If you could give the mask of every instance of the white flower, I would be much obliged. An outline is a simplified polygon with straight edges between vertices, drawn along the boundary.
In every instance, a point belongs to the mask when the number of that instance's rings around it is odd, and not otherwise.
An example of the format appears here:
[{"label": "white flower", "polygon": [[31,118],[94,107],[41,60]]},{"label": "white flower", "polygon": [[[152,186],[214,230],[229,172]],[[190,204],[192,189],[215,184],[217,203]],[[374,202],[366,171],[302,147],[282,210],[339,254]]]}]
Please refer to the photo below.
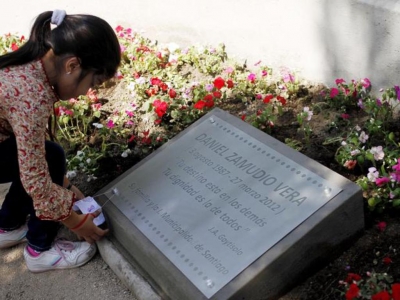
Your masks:
[{"label": "white flower", "polygon": [[136,84],[142,84],[146,83],[146,79],[144,77],[140,77],[136,79]]},{"label": "white flower", "polygon": [[356,125],[355,128],[356,131],[360,131],[361,129],[359,125]]},{"label": "white flower", "polygon": [[132,152],[130,151],[132,150],[128,149],[124,151],[123,152],[121,155],[123,158],[129,157],[127,156]]},{"label": "white flower", "polygon": [[313,111],[310,110],[309,107],[304,107],[303,110],[306,114],[307,112],[307,121],[310,121],[313,115]]},{"label": "white flower", "polygon": [[367,174],[367,178],[368,178],[370,182],[375,182],[378,177],[379,177],[379,173],[375,167],[372,167],[368,169],[369,173]]},{"label": "white flower", "polygon": [[174,53],[176,50],[180,49],[180,46],[178,44],[174,43],[169,43],[167,46],[168,49],[170,53]]},{"label": "white flower", "polygon": [[93,180],[96,180],[98,178],[94,176],[95,175],[89,174],[87,178],[87,182],[89,182]]},{"label": "white flower", "polygon": [[354,156],[359,154],[360,152],[360,150],[358,149],[351,151],[351,155]]},{"label": "white flower", "polygon": [[359,138],[358,138],[360,142],[365,143],[368,139],[369,137],[363,130],[360,134]]},{"label": "white flower", "polygon": [[93,123],[93,126],[99,129],[103,128],[104,126],[102,124],[98,123]]},{"label": "white flower", "polygon": [[89,157],[86,161],[87,164],[90,164],[91,163],[91,159]]},{"label": "white flower", "polygon": [[377,146],[379,147],[372,147],[370,150],[370,154],[371,152],[374,156],[374,159],[377,160],[383,160],[385,154],[384,154],[382,146]]},{"label": "white flower", "polygon": [[67,178],[70,179],[76,177],[77,175],[76,171],[68,171],[66,175]]},{"label": "white flower", "polygon": [[347,145],[346,141],[342,141],[341,144],[342,146],[346,146]]},{"label": "white flower", "polygon": [[77,156],[84,156],[84,152],[80,151],[77,151]]},{"label": "white flower", "polygon": [[179,56],[175,54],[171,54],[169,57],[169,61],[168,59],[169,62],[178,61]]},{"label": "white flower", "polygon": [[128,86],[127,87],[128,90],[133,91],[134,91],[136,84],[135,82],[130,82]]}]

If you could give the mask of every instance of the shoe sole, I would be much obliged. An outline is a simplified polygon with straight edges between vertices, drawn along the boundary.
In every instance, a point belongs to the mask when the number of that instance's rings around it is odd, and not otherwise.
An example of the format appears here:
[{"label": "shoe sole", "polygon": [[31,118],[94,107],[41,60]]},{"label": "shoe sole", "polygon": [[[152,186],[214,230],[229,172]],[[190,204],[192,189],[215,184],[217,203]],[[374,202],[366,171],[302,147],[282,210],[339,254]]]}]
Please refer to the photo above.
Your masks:
[{"label": "shoe sole", "polygon": [[76,265],[66,266],[57,267],[53,266],[49,267],[50,266],[44,266],[41,268],[30,268],[27,262],[26,255],[30,255],[24,253],[25,261],[26,261],[28,270],[33,273],[40,273],[57,270],[73,269],[74,268],[80,267],[87,263],[94,257],[97,252],[96,249],[92,252],[94,253],[88,257],[88,259]]},{"label": "shoe sole", "polygon": [[20,244],[23,243],[27,242],[27,239],[24,237],[23,239],[16,241],[9,241],[9,242],[4,244],[0,246],[0,249],[6,249]]}]

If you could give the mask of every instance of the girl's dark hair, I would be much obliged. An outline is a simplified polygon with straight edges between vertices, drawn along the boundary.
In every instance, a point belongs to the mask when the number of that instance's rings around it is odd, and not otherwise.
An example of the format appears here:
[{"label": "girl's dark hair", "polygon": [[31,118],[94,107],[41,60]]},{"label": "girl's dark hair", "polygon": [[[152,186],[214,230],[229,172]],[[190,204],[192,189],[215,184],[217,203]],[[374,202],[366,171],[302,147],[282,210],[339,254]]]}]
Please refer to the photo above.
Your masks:
[{"label": "girl's dark hair", "polygon": [[[61,58],[71,56],[76,56],[80,61],[81,70],[80,79],[84,78],[88,72],[93,71],[97,75],[102,76],[104,80],[112,78],[115,74],[119,66],[121,58],[119,42],[113,30],[109,24],[101,18],[90,15],[66,15],[61,24],[52,30],[50,21],[53,13],[51,10],[38,15],[32,27],[29,39],[26,43],[17,50],[0,56],[0,68],[3,68],[14,65],[21,65],[42,58],[51,48],[55,55]],[[50,139],[54,141],[55,135],[50,116],[47,129]]]},{"label": "girl's dark hair", "polygon": [[60,25],[51,30],[51,26],[50,22],[53,12],[48,11],[39,15],[36,19],[32,27],[29,39],[26,43],[17,50],[6,54],[0,57],[0,68],[3,68],[14,65],[21,65],[40,58],[44,56],[48,50],[53,49],[55,55],[60,57],[75,56],[80,60],[80,65],[82,69],[81,78],[83,78],[89,71],[93,71],[98,75],[104,76],[106,80],[113,77],[116,72],[121,60],[120,49],[119,43],[114,31],[108,23],[102,19],[98,17],[90,15],[66,15]]}]

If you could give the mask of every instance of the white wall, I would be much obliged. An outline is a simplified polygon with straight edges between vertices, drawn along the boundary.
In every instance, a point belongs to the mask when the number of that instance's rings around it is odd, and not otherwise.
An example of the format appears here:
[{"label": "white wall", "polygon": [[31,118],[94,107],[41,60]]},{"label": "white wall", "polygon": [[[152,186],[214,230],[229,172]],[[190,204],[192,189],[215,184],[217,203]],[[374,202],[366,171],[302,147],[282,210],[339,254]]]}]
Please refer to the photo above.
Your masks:
[{"label": "white wall", "polygon": [[114,27],[119,24],[140,31],[144,31],[143,35],[161,42],[175,42],[183,46],[192,44],[215,45],[223,41],[226,45],[228,54],[240,60],[246,59],[249,66],[260,60],[274,68],[282,66],[299,71],[303,78],[328,84],[333,84],[335,78],[340,77],[348,80],[369,77],[376,89],[389,87],[400,83],[400,39],[397,35],[400,19],[400,1],[392,0],[379,1],[373,0],[232,0],[154,0],[150,1],[140,0],[67,0],[50,1],[46,0],[13,0],[3,5],[0,14],[0,33],[15,32],[27,34],[35,16],[44,10],[66,9],[68,13],[90,13],[104,18]]}]

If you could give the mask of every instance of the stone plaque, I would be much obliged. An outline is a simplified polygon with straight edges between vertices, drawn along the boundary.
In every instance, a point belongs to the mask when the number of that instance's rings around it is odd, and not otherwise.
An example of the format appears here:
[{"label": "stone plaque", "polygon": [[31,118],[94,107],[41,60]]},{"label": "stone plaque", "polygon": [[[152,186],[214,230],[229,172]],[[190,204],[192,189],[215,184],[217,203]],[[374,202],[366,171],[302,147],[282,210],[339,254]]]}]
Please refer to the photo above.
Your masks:
[{"label": "stone plaque", "polygon": [[252,263],[339,193],[342,189],[301,165],[287,156],[283,155],[264,141],[257,139],[216,115],[210,114],[200,124],[184,132],[179,138],[168,144],[127,175],[111,186],[119,190],[119,196],[113,196],[110,200],[193,284],[206,298],[210,298]]}]

